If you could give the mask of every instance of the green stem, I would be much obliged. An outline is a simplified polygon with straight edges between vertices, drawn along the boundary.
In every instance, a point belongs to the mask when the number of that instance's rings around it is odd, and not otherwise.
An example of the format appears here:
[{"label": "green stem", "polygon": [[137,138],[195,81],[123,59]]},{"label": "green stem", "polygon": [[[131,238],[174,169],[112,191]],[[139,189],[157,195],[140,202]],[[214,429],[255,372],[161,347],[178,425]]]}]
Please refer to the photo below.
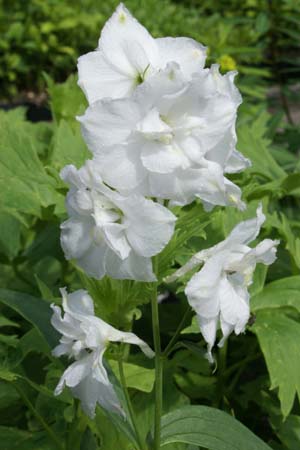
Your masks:
[{"label": "green stem", "polygon": [[128,410],[131,420],[136,436],[137,442],[139,446],[140,450],[144,449],[143,441],[141,437],[136,423],[136,419],[129,394],[126,382],[125,373],[124,375],[123,361],[121,356],[118,360],[118,365],[120,377],[120,381],[122,386],[123,392],[125,397]]},{"label": "green stem", "polygon": [[177,328],[173,336],[169,342],[163,353],[163,357],[167,357],[172,350],[174,345],[177,341],[179,337],[181,332],[184,327],[186,321],[191,312],[190,307],[188,307]]},{"label": "green stem", "polygon": [[218,373],[217,388],[217,392],[216,407],[222,410],[223,402],[224,380],[224,375],[226,368],[226,364],[228,345],[228,340],[226,339],[222,348],[219,349],[218,366]]},{"label": "green stem", "polygon": [[61,444],[61,442],[53,431],[47,424],[43,418],[34,407],[30,401],[17,384],[13,384],[13,385],[28,408],[40,423],[48,434],[49,436],[55,443],[59,449],[64,450],[65,450],[65,446]]},{"label": "green stem", "polygon": [[[154,431],[154,450],[160,450],[161,428],[162,402],[163,388],[163,359],[161,353],[160,331],[159,322],[158,306],[157,295],[157,284],[155,284],[154,291],[151,299],[152,317],[152,323],[153,335],[155,354],[155,408]],[[158,262],[154,259],[154,266]]]}]

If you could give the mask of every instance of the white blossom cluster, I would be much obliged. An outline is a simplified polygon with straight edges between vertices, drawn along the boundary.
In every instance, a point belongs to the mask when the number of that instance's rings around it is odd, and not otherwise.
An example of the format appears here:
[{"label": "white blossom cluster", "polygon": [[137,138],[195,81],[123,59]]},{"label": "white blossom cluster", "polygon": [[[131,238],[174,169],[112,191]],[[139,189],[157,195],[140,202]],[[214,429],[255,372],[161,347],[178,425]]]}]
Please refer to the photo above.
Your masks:
[{"label": "white blossom cluster", "polygon": [[[240,188],[228,179],[225,175],[240,172],[251,163],[236,150],[235,122],[241,97],[234,83],[234,71],[221,76],[217,65],[205,69],[206,48],[189,38],[166,38],[154,39],[121,3],[103,28],[97,50],[78,58],[79,84],[86,95],[89,105],[83,116],[79,117],[85,142],[94,157],[78,170],[73,165],[65,166],[60,175],[70,188],[66,200],[68,219],[61,226],[61,244],[67,259],[73,259],[90,276],[100,279],[105,275],[115,278],[143,281],[155,281],[151,258],[161,252],[173,235],[176,218],[167,206],[188,204],[198,198],[208,212],[216,205],[244,208]],[[274,260],[278,242],[266,239],[252,249],[247,244],[257,237],[265,217],[260,206],[256,218],[241,223],[235,227],[227,239],[213,247],[198,253],[189,262],[165,281],[173,281],[198,264],[203,264],[201,270],[192,277],[185,290],[189,302],[196,313],[201,332],[208,344],[208,357],[212,361],[212,351],[219,323],[223,334],[220,346],[233,330],[237,334],[244,330],[250,315],[248,286],[251,282],[256,263],[271,264]],[[54,350],[55,356],[68,355],[76,360],[65,371],[56,389],[56,394],[60,393],[65,385],[71,388],[74,396],[79,398],[86,413],[93,417],[97,402],[107,410],[124,414],[103,363],[103,356],[108,342],[125,342],[138,345],[148,357],[153,357],[153,351],[134,334],[119,331],[94,315],[93,302],[87,293],[81,290],[69,295],[62,289],[64,317],[59,307],[53,306],[52,324],[62,335],[60,343]]]},{"label": "white blossom cluster", "polygon": [[97,402],[107,410],[124,415],[119,400],[109,379],[103,361],[103,356],[109,342],[123,342],[138,345],[147,356],[151,358],[155,355],[147,344],[132,333],[119,331],[94,315],[94,306],[91,298],[85,290],[79,290],[69,295],[65,289],[61,289],[64,314],[62,318],[60,306],[51,305],[54,312],[51,323],[62,335],[60,343],[53,351],[54,356],[68,355],[76,360],[66,370],[62,376],[55,390],[55,394],[59,395],[65,386],[69,387],[75,397],[79,398],[83,409],[90,417],[94,417]]},{"label": "white blossom cluster", "polygon": [[230,72],[224,76],[220,74],[217,66],[205,69],[205,48],[193,40],[186,38],[168,38],[154,39],[121,3],[103,28],[97,50],[78,58],[79,84],[86,94],[89,105],[84,115],[77,119],[81,122],[83,137],[94,157],[79,170],[72,166],[64,167],[62,177],[70,186],[67,202],[69,218],[62,226],[61,242],[67,259],[75,259],[87,274],[100,279],[106,274],[116,278],[126,278],[144,281],[152,281],[156,278],[152,270],[151,257],[159,253],[172,236],[176,218],[162,203],[166,202],[170,205],[185,205],[199,197],[207,210],[216,205],[233,205],[244,209],[240,188],[226,178],[226,174],[243,170],[250,163],[236,149],[235,121],[241,97],[234,83],[235,72]]}]

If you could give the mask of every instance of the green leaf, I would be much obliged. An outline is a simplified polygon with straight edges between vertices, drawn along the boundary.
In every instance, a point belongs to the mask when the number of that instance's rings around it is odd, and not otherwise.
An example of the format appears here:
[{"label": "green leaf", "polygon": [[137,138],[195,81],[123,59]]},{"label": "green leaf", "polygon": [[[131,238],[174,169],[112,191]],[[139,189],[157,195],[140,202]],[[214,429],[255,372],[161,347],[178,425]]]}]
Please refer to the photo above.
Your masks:
[{"label": "green leaf", "polygon": [[0,206],[2,211],[9,213],[16,211],[41,216],[41,207],[45,208],[56,203],[57,197],[55,189],[56,181],[47,174],[41,162],[38,157],[34,139],[24,131],[23,127],[15,127],[13,123],[5,127],[2,123],[0,129],[1,134],[0,151]]},{"label": "green leaf", "polygon": [[126,328],[132,321],[133,317],[140,318],[140,311],[137,307],[150,301],[150,297],[153,289],[153,283],[149,283],[126,280],[115,280],[105,276],[101,281],[87,277],[81,270],[80,275],[83,285],[88,291],[95,303],[95,309],[97,313],[103,320],[107,321],[118,328]]},{"label": "green leaf", "polygon": [[51,325],[50,321],[52,314],[49,304],[42,300],[27,294],[4,289],[0,289],[0,301],[13,309],[36,327],[52,349],[57,344],[59,339],[59,335]]},{"label": "green leaf", "polygon": [[211,376],[206,376],[197,373],[193,373],[188,371],[189,372],[177,373],[174,374],[174,378],[181,391],[188,395],[192,399],[206,399],[209,401],[213,400],[215,394],[217,381],[215,377]]},{"label": "green leaf", "polygon": [[18,375],[10,371],[10,370],[3,367],[0,367],[0,379],[2,380],[11,382],[16,380],[18,377]]},{"label": "green leaf", "polygon": [[49,438],[45,432],[38,432],[34,433],[18,429],[19,428],[11,427],[0,426],[0,434],[1,438],[0,443],[0,450],[34,450],[32,449],[41,450],[55,450],[58,448],[51,442],[49,442]]},{"label": "green leaf", "polygon": [[300,416],[294,415],[290,415],[281,425],[276,432],[281,442],[285,445],[288,450],[299,450],[300,446]]},{"label": "green leaf", "polygon": [[263,290],[256,295],[252,297],[251,302],[251,309],[254,313],[262,309],[271,308],[292,307],[296,309],[300,312],[300,276],[293,276],[280,279],[266,285]]},{"label": "green leaf", "polygon": [[176,223],[175,232],[171,240],[165,248],[160,254],[158,258],[158,273],[160,278],[163,278],[166,274],[172,263],[175,259],[178,253],[182,252],[183,247],[187,244],[188,240],[197,236],[204,236],[204,230],[210,222],[209,216],[203,209],[202,205],[195,204],[180,211],[180,215]]},{"label": "green leaf", "polygon": [[54,136],[53,151],[52,149],[51,160],[52,164],[59,170],[63,168],[66,164],[74,164],[78,168],[82,166],[87,159],[91,156],[84,142],[78,127],[74,132],[73,130],[67,121],[61,120],[58,125],[55,132]]},{"label": "green leaf", "polygon": [[[155,379],[155,373],[154,369],[150,369],[135,365],[136,364],[127,363],[123,363],[124,372],[126,380],[127,387],[136,389],[140,391],[146,392],[150,392],[152,391]],[[118,362],[116,361],[110,360],[109,363],[117,378],[119,379],[119,375]]]},{"label": "green leaf", "polygon": [[21,242],[20,241],[20,237],[21,225],[20,221],[10,214],[0,212],[0,226],[1,230],[0,239],[0,252],[3,252],[9,259],[13,259],[18,253],[20,249]]},{"label": "green leaf", "polygon": [[300,340],[300,323],[285,315],[279,310],[262,310],[257,312],[256,317],[256,321],[252,328],[258,338],[263,353],[265,358],[271,381],[271,389],[278,388],[278,395],[281,405],[282,412],[285,418],[289,414],[293,405],[296,393],[300,400],[300,348],[299,344]]},{"label": "green leaf", "polygon": [[249,123],[243,125],[238,128],[238,148],[243,154],[251,160],[252,165],[248,170],[255,173],[260,174],[270,180],[286,177],[286,172],[280,167],[272,156],[269,149],[270,141],[265,136],[267,129],[267,123],[268,118],[265,113],[262,113],[250,126]]},{"label": "green leaf", "polygon": [[190,325],[182,330],[181,333],[182,334],[196,334],[200,333],[199,323],[198,323],[196,315],[194,315],[192,319],[192,321]]},{"label": "green leaf", "polygon": [[77,76],[72,75],[63,83],[59,84],[55,84],[53,80],[49,76],[45,75],[48,87],[48,91],[50,98],[50,104],[52,113],[56,122],[59,123],[63,119],[67,120],[74,128],[78,126],[75,119],[76,115],[83,113],[87,103],[83,93],[77,84]]},{"label": "green leaf", "polygon": [[222,411],[206,406],[185,406],[162,417],[161,440],[163,446],[170,443],[179,442],[197,445],[212,450],[271,450],[269,446],[262,441],[247,428],[233,417]]}]

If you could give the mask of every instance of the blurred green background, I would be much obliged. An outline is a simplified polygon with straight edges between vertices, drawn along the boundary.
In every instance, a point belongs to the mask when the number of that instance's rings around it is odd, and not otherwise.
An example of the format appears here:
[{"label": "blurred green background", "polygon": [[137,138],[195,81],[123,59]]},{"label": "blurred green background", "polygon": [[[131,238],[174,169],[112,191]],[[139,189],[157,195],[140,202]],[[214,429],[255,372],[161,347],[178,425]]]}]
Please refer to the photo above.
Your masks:
[{"label": "blurred green background", "polygon": [[[27,294],[35,296],[48,311],[50,301],[57,301],[59,287],[68,285],[71,291],[82,287],[92,290],[93,283],[81,275],[64,259],[59,242],[60,224],[66,217],[64,205],[66,187],[59,178],[60,169],[71,162],[80,167],[89,155],[75,117],[86,109],[86,101],[76,82],[77,57],[96,48],[102,26],[118,4],[117,0],[0,0],[0,109],[12,109],[7,112],[0,112],[0,287],[12,290],[8,300],[0,296],[0,450],[57,450],[33,412],[37,411],[71,450],[99,449],[110,450],[132,448],[121,444],[112,424],[99,412],[96,425],[87,421],[69,394],[55,399],[53,389],[62,371],[62,362],[53,359],[25,314],[10,304],[13,297],[24,306]],[[257,294],[252,306],[255,314],[246,334],[237,338],[231,335],[226,367],[213,373],[199,357],[197,345],[187,347],[174,355],[166,369],[166,410],[186,401],[220,407],[234,415],[277,450],[300,450],[300,346],[300,275],[300,0],[125,0],[125,4],[154,36],[190,36],[208,47],[208,65],[218,62],[222,71],[238,70],[237,83],[244,100],[238,112],[238,149],[253,161],[252,167],[243,173],[234,175],[233,180],[243,189],[243,198],[248,203],[247,218],[254,214],[258,202],[262,201],[267,215],[263,236],[281,240],[277,262],[268,270],[266,292],[255,291],[257,285],[263,288],[266,272],[258,269],[252,293]],[[138,295],[118,308],[116,284],[104,280],[96,294],[111,302],[103,302],[102,316],[116,327],[123,326],[135,306],[143,308],[143,317],[135,324],[137,333],[151,341],[149,307]],[[223,239],[237,222],[246,217],[236,211],[216,208],[210,217],[207,235]],[[199,222],[190,229],[191,236],[178,247],[173,261],[181,264],[202,246],[209,246]],[[172,303],[160,305],[162,340],[165,346],[177,325]],[[141,425],[147,433],[144,409],[151,408],[151,393],[130,385]],[[178,307],[185,310],[185,299],[179,293]],[[36,107],[35,116],[28,114]]]},{"label": "blurred green background", "polygon": [[[300,2],[296,0],[183,0],[126,0],[126,5],[154,36],[189,36],[208,46],[208,63],[218,62],[224,71],[237,69],[240,75],[239,83],[242,93],[255,101],[266,100],[269,87],[275,85],[281,89],[272,96],[280,96],[281,104],[291,122],[293,114],[288,111],[287,101],[295,100],[295,91],[288,89],[299,79],[300,65]],[[0,0],[0,71],[1,101],[30,99],[37,102],[44,99],[38,95],[45,91],[45,72],[58,82],[64,81],[69,74],[76,71],[76,61],[79,56],[96,47],[102,26],[119,2],[114,0]]]}]

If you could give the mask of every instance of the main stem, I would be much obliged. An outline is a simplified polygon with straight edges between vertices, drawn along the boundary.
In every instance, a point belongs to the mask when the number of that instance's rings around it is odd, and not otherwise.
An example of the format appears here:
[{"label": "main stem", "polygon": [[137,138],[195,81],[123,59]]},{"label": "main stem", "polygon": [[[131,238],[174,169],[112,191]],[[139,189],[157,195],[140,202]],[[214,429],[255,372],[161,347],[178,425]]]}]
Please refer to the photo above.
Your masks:
[{"label": "main stem", "polygon": [[[154,344],[155,354],[155,408],[154,431],[154,450],[159,450],[160,448],[161,421],[162,409],[163,381],[163,359],[161,353],[160,331],[159,322],[158,306],[157,295],[157,284],[155,284],[154,291],[152,295],[151,301],[152,313],[152,324]],[[156,262],[154,261],[154,267]]]}]

